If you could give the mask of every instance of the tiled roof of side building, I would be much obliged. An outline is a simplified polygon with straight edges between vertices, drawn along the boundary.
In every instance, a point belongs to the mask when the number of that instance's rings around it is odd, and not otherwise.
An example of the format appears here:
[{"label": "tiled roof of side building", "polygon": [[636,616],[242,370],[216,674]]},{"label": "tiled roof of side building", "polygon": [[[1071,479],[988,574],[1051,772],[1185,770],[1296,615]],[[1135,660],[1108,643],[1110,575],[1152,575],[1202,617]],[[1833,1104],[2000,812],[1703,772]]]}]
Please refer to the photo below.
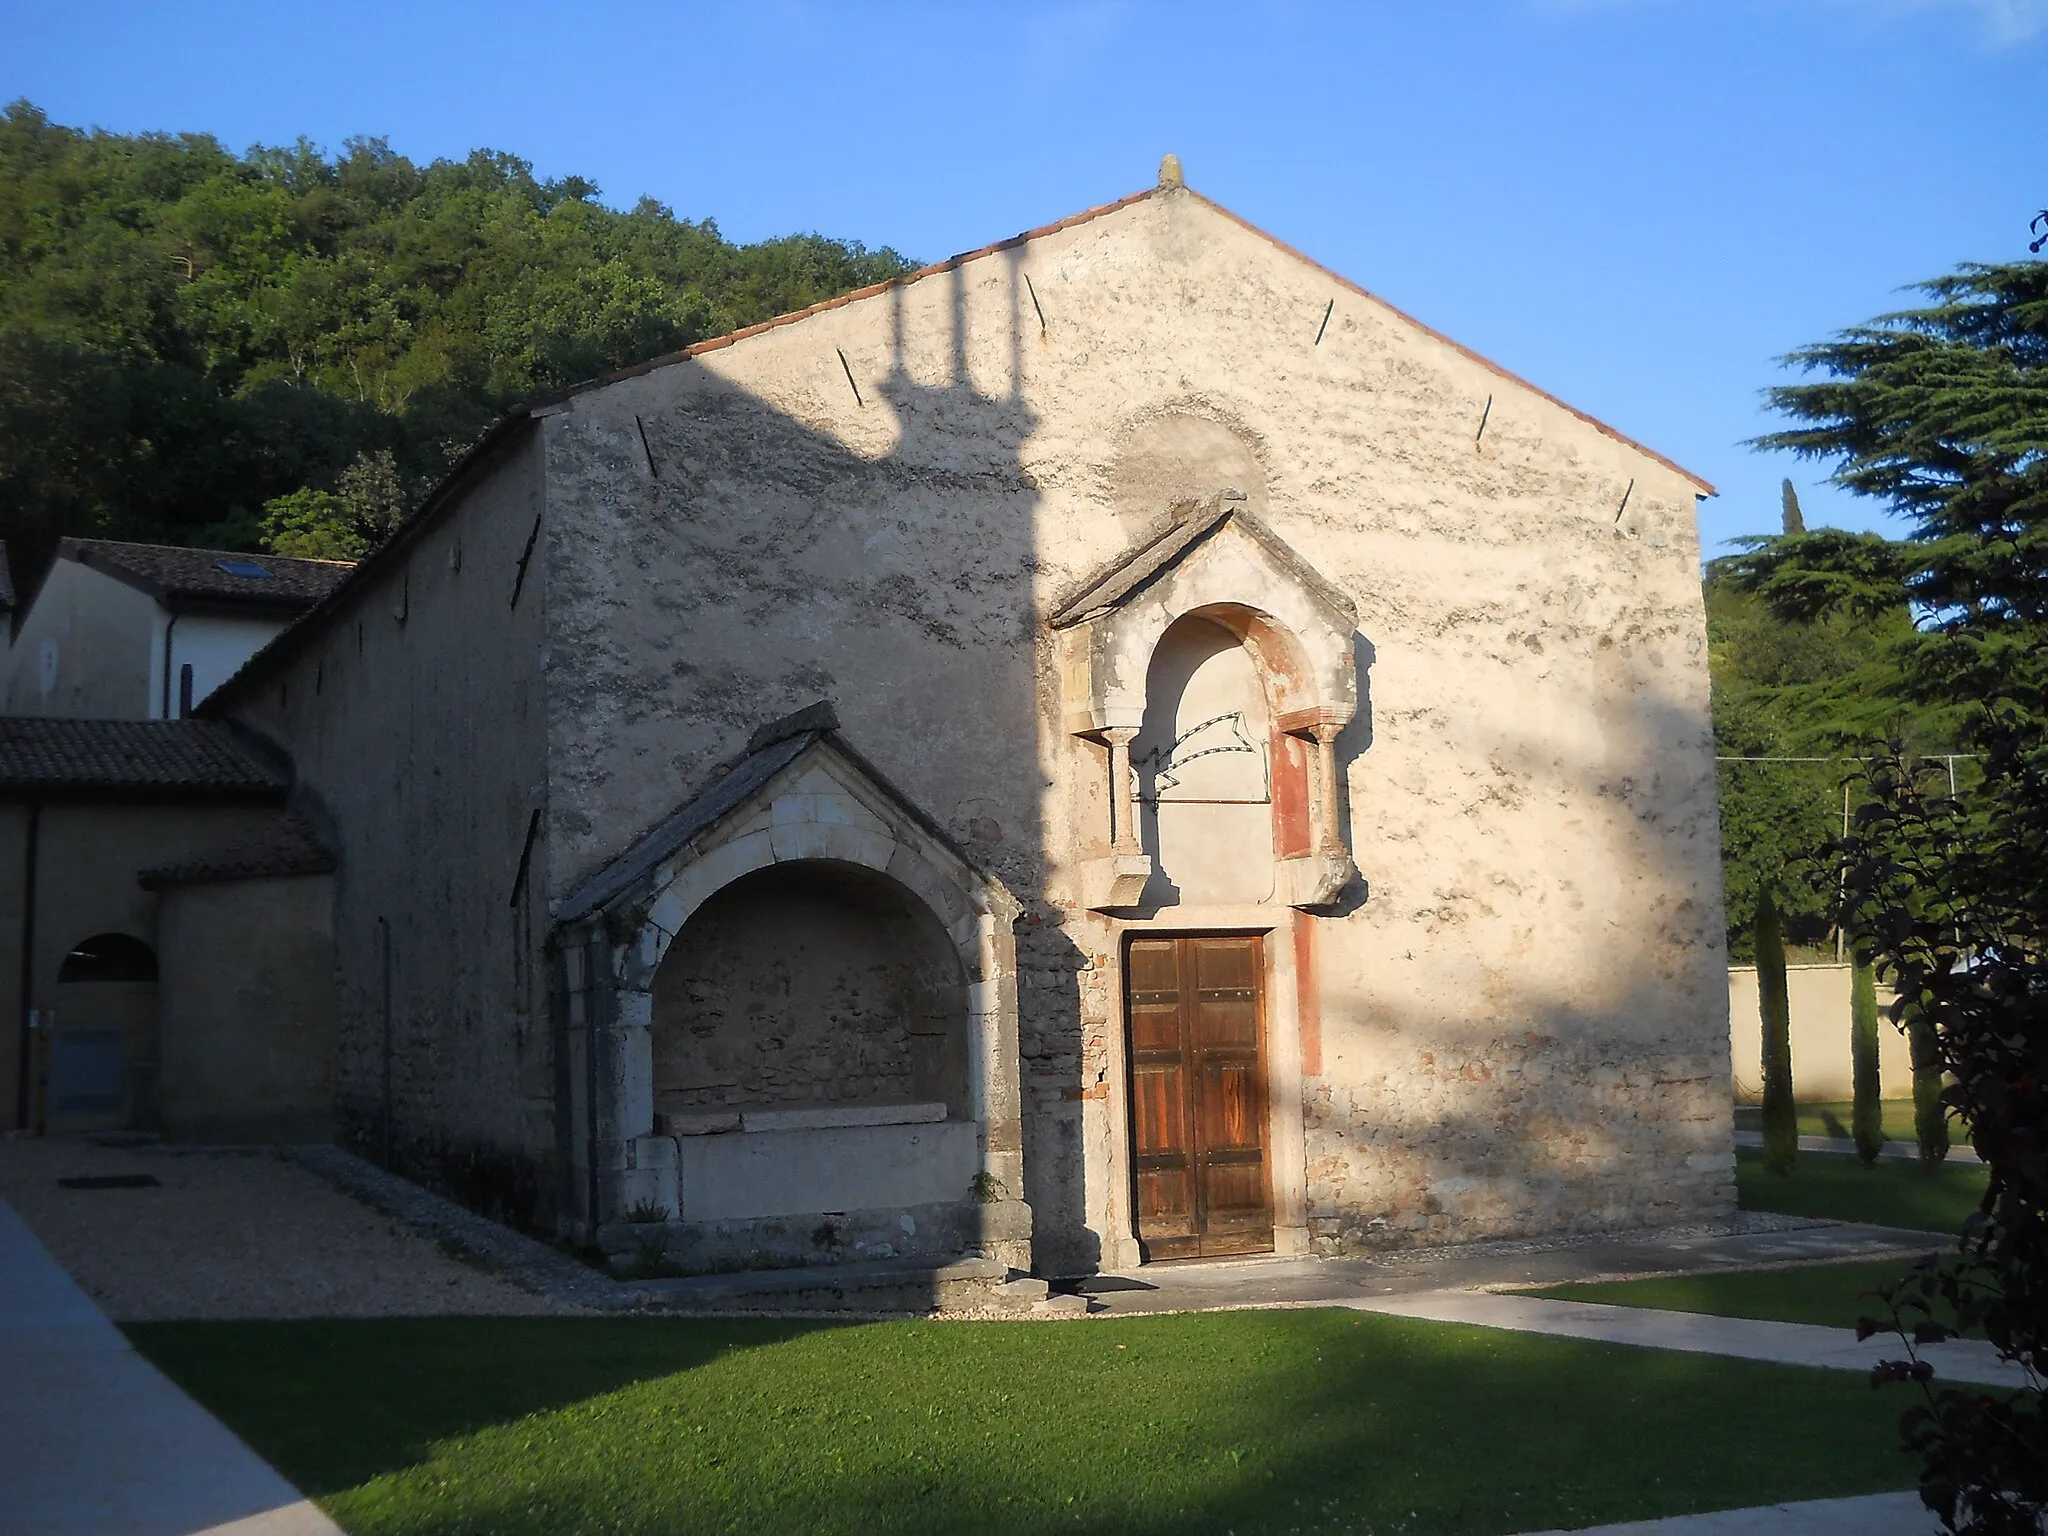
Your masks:
[{"label": "tiled roof of side building", "polygon": [[250,837],[194,853],[142,871],[138,878],[144,888],[154,890],[169,886],[254,878],[323,874],[336,870],[336,856],[308,820],[288,813]]},{"label": "tiled roof of side building", "polygon": [[282,799],[290,781],[284,767],[270,761],[230,724],[206,720],[106,720],[0,716],[0,798],[199,798]]},{"label": "tiled roof of side building", "polygon": [[295,612],[308,609],[337,589],[353,569],[352,563],[264,554],[97,540],[67,539],[60,544],[59,555],[124,580],[166,601],[216,604]]}]

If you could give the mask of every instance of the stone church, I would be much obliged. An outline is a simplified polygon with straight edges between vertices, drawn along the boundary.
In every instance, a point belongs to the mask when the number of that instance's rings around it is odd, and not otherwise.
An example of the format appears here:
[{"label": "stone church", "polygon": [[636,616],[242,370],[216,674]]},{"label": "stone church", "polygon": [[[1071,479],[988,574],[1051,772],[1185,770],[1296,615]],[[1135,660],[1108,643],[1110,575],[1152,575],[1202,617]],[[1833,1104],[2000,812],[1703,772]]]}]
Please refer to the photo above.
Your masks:
[{"label": "stone church", "polygon": [[686,1272],[977,1253],[1054,1276],[1221,1253],[1316,1252],[1696,1220],[1733,1208],[1727,996],[1695,509],[1700,479],[1370,296],[1186,187],[1170,161],[1157,189],[531,405],[498,424],[402,531],[198,709],[264,739],[292,764],[291,813],[331,841],[335,1122],[346,1143],[486,1208],[582,1241],[657,1243]]}]

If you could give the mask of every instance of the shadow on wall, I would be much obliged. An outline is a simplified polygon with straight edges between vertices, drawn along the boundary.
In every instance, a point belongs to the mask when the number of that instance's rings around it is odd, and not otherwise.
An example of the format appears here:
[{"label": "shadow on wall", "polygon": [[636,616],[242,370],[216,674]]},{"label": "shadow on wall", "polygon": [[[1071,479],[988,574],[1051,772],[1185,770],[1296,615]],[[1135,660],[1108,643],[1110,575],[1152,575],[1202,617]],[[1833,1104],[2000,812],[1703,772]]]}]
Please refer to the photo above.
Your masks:
[{"label": "shadow on wall", "polygon": [[[1013,255],[890,292],[886,359],[817,337],[829,367],[779,380],[769,353],[758,388],[787,385],[789,410],[689,359],[614,387],[600,412],[572,413],[549,455],[550,497],[572,515],[550,529],[551,670],[580,682],[550,691],[554,763],[549,842],[557,891],[600,865],[689,795],[762,723],[824,695],[835,703],[845,738],[1021,900],[1019,1001],[1026,1187],[1040,1227],[1082,1228],[1079,1148],[1035,1111],[1079,1085],[1081,953],[1057,934],[1058,913],[1044,904],[1044,784],[1037,759],[1049,647],[1035,602],[1042,500],[1020,457],[1038,422],[1021,389],[1026,299]],[[724,1058],[760,1054],[733,1030],[788,1039],[758,996],[717,1025]],[[699,1008],[731,990],[693,961]],[[1074,1176],[1041,1183],[1038,1173],[1070,1155]],[[707,910],[690,921],[676,946],[691,951]],[[671,1091],[681,1088],[680,1059],[670,1050]]]},{"label": "shadow on wall", "polygon": [[[1368,992],[1326,981],[1324,1074],[1307,1085],[1311,1230],[1320,1251],[1459,1238],[1537,1230],[1600,1230],[1670,1221],[1735,1203],[1726,1037],[1700,1031],[1697,998],[1725,996],[1718,885],[1685,891],[1701,839],[1714,840],[1713,782],[1698,714],[1662,690],[1655,665],[1637,669],[1589,634],[1570,638],[1585,647],[1597,685],[1584,720],[1533,719],[1520,734],[1488,720],[1429,768],[1470,833],[1404,862],[1398,811],[1362,807],[1360,864],[1376,876],[1373,905],[1361,919],[1421,942],[1387,938],[1391,985]],[[1496,887],[1521,911],[1534,884],[1548,919],[1538,925],[1494,907]],[[1391,1009],[1387,997],[1435,991],[1440,1006]],[[1556,805],[1557,842],[1545,847],[1543,818],[1523,813]],[[1349,1018],[1356,1025],[1348,1042],[1332,1027]],[[1386,1040],[1410,1059],[1374,1054]]]}]

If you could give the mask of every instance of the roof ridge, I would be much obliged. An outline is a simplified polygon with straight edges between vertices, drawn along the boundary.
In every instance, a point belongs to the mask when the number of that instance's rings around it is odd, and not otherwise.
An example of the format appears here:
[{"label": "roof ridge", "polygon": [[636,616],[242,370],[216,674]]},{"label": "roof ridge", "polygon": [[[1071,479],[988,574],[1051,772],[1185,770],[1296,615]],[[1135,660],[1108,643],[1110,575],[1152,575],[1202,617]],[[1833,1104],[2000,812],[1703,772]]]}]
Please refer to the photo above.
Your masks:
[{"label": "roof ridge", "polygon": [[1572,405],[1483,354],[1432,327],[1378,295],[1332,269],[1215,200],[1190,187],[1184,190],[1211,210],[1359,296],[1379,306],[1399,320],[1459,353],[1487,370],[1553,404],[1620,444],[1643,454],[1701,488],[1706,495],[1719,495],[1715,485],[1596,417]]},{"label": "roof ridge", "polygon": [[1069,216],[892,277],[738,329],[579,383],[514,407],[517,412],[530,413],[590,391],[648,373],[854,303],[959,268],[965,264],[1086,223],[1149,199],[1166,189],[1154,186],[1107,203],[1095,205]]},{"label": "roof ridge", "polygon": [[60,539],[59,548],[69,547],[75,550],[90,548],[159,551],[197,556],[207,556],[238,560],[277,560],[320,566],[351,567],[358,562],[320,557],[286,555],[269,551],[230,550],[212,547],[84,537],[67,535]]}]

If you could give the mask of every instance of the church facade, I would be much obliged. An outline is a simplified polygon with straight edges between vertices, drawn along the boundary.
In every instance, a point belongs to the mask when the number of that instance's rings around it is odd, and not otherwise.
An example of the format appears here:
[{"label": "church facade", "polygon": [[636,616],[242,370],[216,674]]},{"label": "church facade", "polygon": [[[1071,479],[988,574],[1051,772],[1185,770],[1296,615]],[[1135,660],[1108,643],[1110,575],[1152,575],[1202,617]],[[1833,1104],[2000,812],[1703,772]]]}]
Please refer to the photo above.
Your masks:
[{"label": "church facade", "polygon": [[406,527],[200,710],[258,732],[291,756],[297,806],[332,842],[336,1117],[348,1142],[494,1211],[616,1249],[653,1241],[684,1271],[977,1253],[1057,1276],[1177,1257],[1365,1248],[1705,1219],[1733,1209],[1726,987],[1694,476],[1400,314],[1165,176],[1157,190],[528,407],[500,424]]}]

